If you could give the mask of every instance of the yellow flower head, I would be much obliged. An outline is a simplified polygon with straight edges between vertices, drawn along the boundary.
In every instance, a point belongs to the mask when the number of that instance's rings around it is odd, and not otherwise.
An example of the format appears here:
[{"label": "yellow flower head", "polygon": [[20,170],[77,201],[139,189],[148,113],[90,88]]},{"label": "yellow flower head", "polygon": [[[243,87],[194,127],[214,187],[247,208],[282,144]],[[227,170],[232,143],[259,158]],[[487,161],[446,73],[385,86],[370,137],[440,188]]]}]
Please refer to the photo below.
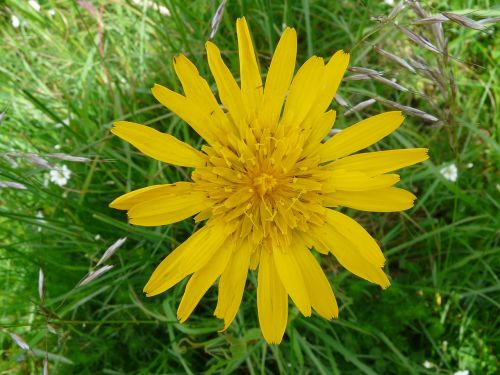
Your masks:
[{"label": "yellow flower head", "polygon": [[239,309],[249,269],[258,269],[257,304],[260,325],[265,341],[279,344],[286,328],[289,296],[303,315],[310,316],[312,309],[327,320],[338,316],[338,307],[331,287],[311,248],[325,255],[331,252],[343,267],[358,276],[386,288],[390,282],[382,269],[385,259],[376,241],[354,220],[333,209],[342,206],[368,211],[388,212],[405,210],[413,206],[415,195],[395,186],[400,176],[391,172],[427,159],[427,149],[407,149],[353,154],[384,138],[400,126],[404,118],[400,112],[388,112],[368,118],[344,130],[322,144],[335,120],[335,111],[328,109],[348,65],[349,54],[337,51],[326,64],[322,58],[313,56],[294,75],[297,44],[295,29],[286,28],[276,48],[264,85],[260,73],[246,21],[242,18],[237,20],[237,29],[240,65],[240,86],[222,60],[219,49],[211,42],[206,43],[208,62],[217,86],[221,106],[194,65],[183,54],[174,58],[174,67],[185,93],[181,95],[157,84],[151,91],[156,99],[187,122],[207,143],[199,151],[169,135],[143,125],[121,121],[114,124],[113,133],[132,144],[145,154],[163,162],[193,168],[192,181],[146,187],[121,196],[109,205],[114,208],[128,211],[130,223],[145,226],[172,224],[196,214],[195,222],[206,221],[205,225],[167,256],[156,269],[144,289],[148,296],[161,294],[191,274],[177,313],[179,321],[184,322],[209,288],[220,276],[218,299],[215,315],[224,321],[224,330],[229,326]]}]

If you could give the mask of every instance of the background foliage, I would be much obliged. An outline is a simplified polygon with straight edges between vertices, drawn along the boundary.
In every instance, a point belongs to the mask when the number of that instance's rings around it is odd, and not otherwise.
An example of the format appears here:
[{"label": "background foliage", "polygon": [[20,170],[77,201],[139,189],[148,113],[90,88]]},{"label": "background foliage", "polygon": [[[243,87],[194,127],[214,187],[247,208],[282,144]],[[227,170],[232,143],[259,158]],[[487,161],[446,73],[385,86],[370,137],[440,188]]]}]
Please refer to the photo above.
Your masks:
[{"label": "background foliage", "polygon": [[[0,355],[1,373],[40,374],[45,357],[51,374],[138,374],[209,373],[377,374],[450,374],[462,369],[474,374],[498,374],[500,285],[498,145],[499,41],[494,24],[480,31],[448,21],[443,26],[449,55],[433,52],[410,40],[395,24],[406,27],[438,44],[428,24],[413,25],[421,16],[414,2],[388,17],[394,5],[372,0],[311,1],[229,0],[215,40],[233,72],[238,70],[235,19],[245,14],[251,28],[262,68],[267,67],[284,23],[298,29],[300,64],[313,54],[327,57],[340,48],[352,51],[351,65],[377,70],[410,90],[401,91],[373,79],[345,81],[339,92],[347,107],[334,103],[340,128],[392,107],[391,101],[410,107],[404,127],[382,143],[381,147],[430,147],[431,161],[403,172],[402,182],[420,197],[414,209],[397,215],[349,212],[379,240],[387,256],[392,285],[386,292],[345,272],[329,257],[322,262],[339,300],[341,318],[330,323],[318,317],[304,318],[292,307],[285,339],[280,346],[268,346],[260,336],[256,312],[255,274],[251,274],[240,312],[227,333],[216,333],[223,325],[212,316],[217,296],[213,287],[187,323],[180,326],[174,316],[184,285],[155,298],[145,299],[141,289],[157,263],[193,231],[193,220],[158,228],[129,227],[124,214],[107,208],[109,201],[126,191],[148,185],[185,179],[188,171],[148,159],[109,133],[112,120],[129,119],[159,128],[199,147],[201,141],[185,124],[155,102],[149,90],[156,81],[181,92],[170,62],[176,53],[186,53],[213,85],[203,51],[218,2],[156,0],[172,13],[167,17],[146,2],[125,0],[103,1],[40,0],[39,12],[23,0],[0,0],[0,112],[5,112],[0,127],[0,180],[24,184],[26,189],[0,188]],[[456,11],[476,20],[500,16],[500,10],[487,0],[433,0],[420,3],[426,12]],[[129,239],[107,263],[115,268],[80,289],[74,286],[91,270],[108,246],[124,235]],[[32,153],[52,164],[66,164],[73,173],[64,187],[46,181],[48,170]],[[419,59],[424,68],[408,70],[373,50],[376,45],[406,60]],[[90,158],[86,163],[56,160],[48,154],[56,152]],[[459,173],[456,182],[445,179],[439,169],[455,163]],[[375,104],[345,116],[348,108],[373,97]],[[39,269],[45,273],[44,300],[39,299]],[[21,349],[12,338],[12,332],[20,336],[30,348]],[[440,119],[411,116],[414,107]],[[13,14],[21,21],[17,29],[12,23]]]}]

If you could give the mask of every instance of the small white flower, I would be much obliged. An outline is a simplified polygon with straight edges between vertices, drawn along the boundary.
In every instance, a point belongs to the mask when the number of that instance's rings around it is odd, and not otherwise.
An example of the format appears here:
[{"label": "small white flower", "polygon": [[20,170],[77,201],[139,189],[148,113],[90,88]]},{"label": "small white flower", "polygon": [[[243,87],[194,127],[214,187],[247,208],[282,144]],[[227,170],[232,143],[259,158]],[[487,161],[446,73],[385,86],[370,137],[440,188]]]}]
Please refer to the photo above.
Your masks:
[{"label": "small white flower", "polygon": [[457,180],[458,176],[458,170],[455,164],[453,163],[448,166],[441,169],[440,172],[443,176],[446,179],[450,181],[454,182]]},{"label": "small white flower", "polygon": [[427,360],[425,360],[423,364],[423,368],[424,367],[428,369],[433,367],[434,365],[433,363]]},{"label": "small white flower", "polygon": [[50,181],[59,186],[65,186],[68,181],[69,180],[72,173],[71,170],[68,169],[66,165],[64,165],[61,167],[56,166],[56,168],[50,171],[49,176],[50,174]]},{"label": "small white flower", "polygon": [[55,14],[55,10],[53,9],[49,9],[47,12],[50,17],[53,17]]},{"label": "small white flower", "polygon": [[384,0],[384,3],[390,6],[394,5],[394,0]]},{"label": "small white flower", "polygon": [[55,150],[60,150],[61,146],[58,144],[57,143],[54,147]]},{"label": "small white flower", "polygon": [[470,162],[466,165],[469,170],[471,168],[474,167],[474,164],[471,162]]},{"label": "small white flower", "polygon": [[101,238],[100,234],[96,234],[94,238],[96,241],[100,240]]},{"label": "small white flower", "polygon": [[12,15],[11,18],[11,23],[14,28],[19,28],[20,25],[20,21],[18,17],[14,15]]},{"label": "small white flower", "polygon": [[29,2],[28,2],[30,6],[38,12],[40,11],[41,7],[39,3],[37,1],[33,0],[29,0]]},{"label": "small white flower", "polygon": [[454,372],[454,374],[452,375],[469,375],[469,370],[461,370]]}]

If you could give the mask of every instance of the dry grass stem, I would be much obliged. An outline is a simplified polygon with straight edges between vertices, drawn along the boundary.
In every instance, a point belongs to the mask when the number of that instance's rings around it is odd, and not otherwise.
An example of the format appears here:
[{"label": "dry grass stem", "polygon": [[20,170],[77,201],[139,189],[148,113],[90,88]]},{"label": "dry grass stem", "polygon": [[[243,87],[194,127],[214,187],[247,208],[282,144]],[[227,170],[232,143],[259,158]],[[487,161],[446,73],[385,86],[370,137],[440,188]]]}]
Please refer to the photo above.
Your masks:
[{"label": "dry grass stem", "polygon": [[379,76],[372,76],[373,79],[383,84],[393,88],[400,91],[406,92],[410,91],[410,90],[403,86],[386,78]]},{"label": "dry grass stem", "polygon": [[389,52],[384,50],[378,46],[374,46],[375,51],[381,55],[396,63],[405,68],[413,73],[415,73],[416,72],[414,68],[405,60],[404,59]]},{"label": "dry grass stem", "polygon": [[344,113],[344,116],[347,116],[351,114],[359,111],[374,104],[376,101],[376,100],[372,98],[359,103],[354,106],[348,110]]},{"label": "dry grass stem", "polygon": [[343,78],[343,81],[352,81],[367,80],[372,79],[372,76],[367,74],[353,74],[355,75],[348,76]]},{"label": "dry grass stem", "polygon": [[437,53],[441,53],[441,51],[428,40],[424,37],[415,33],[408,29],[404,27],[398,25],[397,28],[406,35],[409,39],[413,41],[417,44],[433,52]]},{"label": "dry grass stem", "polygon": [[63,153],[53,153],[51,154],[47,154],[46,156],[50,158],[54,158],[67,161],[76,162],[80,162],[84,163],[89,162],[92,160],[86,157],[68,155]]},{"label": "dry grass stem", "polygon": [[14,342],[23,350],[30,350],[30,349],[29,345],[25,342],[23,338],[17,334],[12,332],[9,332],[10,335]]},{"label": "dry grass stem", "polygon": [[106,265],[102,267],[95,271],[91,272],[74,287],[78,288],[88,284],[96,279],[113,268],[115,266],[111,265]]},{"label": "dry grass stem", "polygon": [[101,265],[103,263],[111,257],[124,243],[127,239],[127,237],[125,237],[119,239],[106,250],[96,265],[97,266]]},{"label": "dry grass stem", "polygon": [[447,12],[442,12],[441,14],[453,22],[454,22],[462,26],[477,30],[482,30],[486,28],[486,26],[475,21],[467,17]]},{"label": "dry grass stem", "polygon": [[385,99],[381,98],[377,98],[378,101],[388,106],[401,110],[409,115],[412,115],[418,117],[423,118],[429,121],[435,122],[440,120],[438,118],[421,110],[407,106],[402,105],[398,103]]},{"label": "dry grass stem", "polygon": [[220,4],[215,13],[212,19],[211,24],[211,32],[209,38],[209,39],[213,39],[216,34],[222,20],[225,8],[226,0],[223,0]]},{"label": "dry grass stem", "polygon": [[41,267],[39,270],[38,285],[38,291],[40,300],[43,305],[45,294],[45,279],[43,271]]},{"label": "dry grass stem", "polygon": [[347,107],[350,105],[347,102],[340,94],[336,93],[334,99],[337,103],[343,107]]},{"label": "dry grass stem", "polygon": [[357,73],[372,75],[383,75],[383,73],[372,69],[362,67],[358,67],[354,66],[347,69],[352,72]]},{"label": "dry grass stem", "polygon": [[27,188],[24,184],[15,182],[13,181],[0,181],[0,188],[10,188],[22,190],[28,189]]},{"label": "dry grass stem", "polygon": [[446,17],[440,14],[437,15],[423,18],[422,18],[412,22],[412,24],[416,25],[423,24],[428,24],[441,23],[449,21],[450,20]]}]

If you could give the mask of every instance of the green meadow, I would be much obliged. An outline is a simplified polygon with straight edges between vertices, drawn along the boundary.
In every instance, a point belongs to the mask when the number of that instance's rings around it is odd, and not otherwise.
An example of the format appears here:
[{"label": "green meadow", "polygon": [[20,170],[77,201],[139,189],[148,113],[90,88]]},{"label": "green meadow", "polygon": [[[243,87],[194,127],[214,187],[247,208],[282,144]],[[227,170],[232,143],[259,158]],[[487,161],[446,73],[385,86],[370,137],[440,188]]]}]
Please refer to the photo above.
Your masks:
[{"label": "green meadow", "polygon": [[[499,78],[500,40],[498,36],[499,6],[488,0],[439,0],[399,2],[367,0],[228,0],[213,39],[233,74],[239,75],[235,19],[246,16],[264,76],[284,25],[294,26],[298,34],[297,68],[313,54],[327,59],[340,48],[351,53],[350,67],[331,106],[338,113],[335,128],[342,129],[362,119],[389,110],[402,110],[407,116],[402,127],[370,150],[417,147],[429,148],[430,160],[401,171],[401,185],[419,197],[412,209],[399,213],[371,213],[340,208],[361,223],[383,247],[392,286],[384,290],[345,271],[330,254],[320,259],[337,298],[340,310],[339,318],[329,322],[314,314],[307,319],[290,303],[288,327],[281,345],[267,345],[260,334],[256,300],[257,273],[251,270],[239,314],[226,332],[219,332],[224,324],[213,316],[218,290],[212,286],[188,321],[180,325],[175,314],[187,280],[159,296],[148,298],[141,291],[157,264],[199,226],[191,219],[161,227],[129,226],[125,212],[110,209],[107,204],[125,192],[151,185],[187,180],[191,170],[155,161],[110,133],[113,122],[121,119],[147,124],[200,148],[203,141],[189,126],[155,100],[150,90],[156,82],[182,94],[171,60],[181,52],[191,59],[216,93],[215,82],[209,71],[204,45],[209,38],[219,1],[131,0],[1,0],[0,5],[0,291],[0,374],[403,374],[500,374],[500,214]],[[125,236],[125,243],[108,259],[96,266],[106,249]]]}]

